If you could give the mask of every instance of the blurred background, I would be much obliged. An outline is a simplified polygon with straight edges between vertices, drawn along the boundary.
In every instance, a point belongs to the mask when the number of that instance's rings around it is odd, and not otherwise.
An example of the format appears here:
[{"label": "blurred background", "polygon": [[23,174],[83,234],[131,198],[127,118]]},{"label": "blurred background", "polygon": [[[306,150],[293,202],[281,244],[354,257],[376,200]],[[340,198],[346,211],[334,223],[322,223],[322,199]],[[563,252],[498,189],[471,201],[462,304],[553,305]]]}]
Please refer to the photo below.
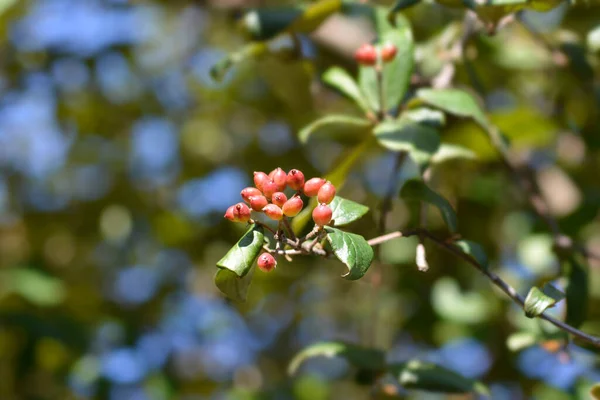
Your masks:
[{"label": "blurred background", "polygon": [[[224,211],[252,181],[252,171],[299,168],[308,176],[323,176],[356,141],[355,135],[322,135],[301,146],[296,138],[299,129],[324,112],[356,112],[349,102],[320,83],[319,74],[334,63],[356,71],[350,54],[374,35],[368,23],[336,15],[313,35],[301,38],[300,54],[273,55],[238,64],[218,83],[210,78],[211,65],[248,42],[235,21],[242,9],[276,1],[0,0],[0,399],[109,399],[113,400],[210,399],[365,399],[370,392],[342,359],[311,359],[293,379],[284,373],[290,358],[303,347],[319,340],[338,339],[382,347],[394,361],[418,358],[435,362],[489,384],[494,399],[587,399],[590,385],[600,380],[600,371],[595,353],[570,344],[565,352],[549,341],[522,346],[518,339],[545,332],[549,327],[528,319],[483,277],[466,265],[432,247],[428,252],[430,271],[421,274],[414,265],[416,242],[402,238],[381,245],[378,267],[383,283],[375,288],[368,277],[355,283],[339,278],[345,270],[340,263],[307,257],[288,263],[282,260],[273,274],[255,273],[247,303],[228,302],[214,285],[215,264],[246,229],[223,219]],[[493,37],[477,36],[466,50],[473,64],[457,66],[457,83],[467,83],[474,68],[492,118],[511,139],[518,156],[532,164],[563,230],[600,252],[600,201],[599,68],[600,30],[588,35],[600,22],[600,10],[594,5],[570,8],[565,4],[547,14],[525,12],[523,19],[540,34],[534,36],[520,23],[510,24]],[[469,122],[450,120],[442,138],[474,149],[480,159],[451,163],[435,172],[434,183],[456,207],[462,235],[483,243],[496,271],[525,295],[530,286],[554,278],[560,270],[544,225],[532,214],[480,133]],[[405,175],[393,174],[394,156],[374,147],[360,157],[339,194],[372,207],[372,212],[348,228],[369,238],[377,235],[378,207],[391,182],[399,186]],[[456,31],[463,12],[425,3],[406,12],[414,28],[419,75],[432,78],[443,66],[444,38]],[[600,334],[600,263],[590,264],[590,316],[581,329]],[[415,224],[406,204],[395,198],[387,224],[390,231]],[[400,392],[401,398],[442,399],[446,396]],[[429,225],[444,234],[443,221],[432,211]],[[552,49],[569,58],[566,65]]]}]

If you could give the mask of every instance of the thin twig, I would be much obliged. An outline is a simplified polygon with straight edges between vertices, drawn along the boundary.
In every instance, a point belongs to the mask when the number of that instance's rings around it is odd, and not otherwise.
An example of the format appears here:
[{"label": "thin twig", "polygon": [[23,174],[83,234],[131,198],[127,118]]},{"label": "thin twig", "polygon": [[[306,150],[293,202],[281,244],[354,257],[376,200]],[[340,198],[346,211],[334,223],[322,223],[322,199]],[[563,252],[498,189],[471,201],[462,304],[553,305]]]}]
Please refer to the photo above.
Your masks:
[{"label": "thin twig", "polygon": [[297,241],[297,238],[290,224],[288,219],[284,216],[282,220],[284,225],[287,230],[289,235],[292,240]]}]

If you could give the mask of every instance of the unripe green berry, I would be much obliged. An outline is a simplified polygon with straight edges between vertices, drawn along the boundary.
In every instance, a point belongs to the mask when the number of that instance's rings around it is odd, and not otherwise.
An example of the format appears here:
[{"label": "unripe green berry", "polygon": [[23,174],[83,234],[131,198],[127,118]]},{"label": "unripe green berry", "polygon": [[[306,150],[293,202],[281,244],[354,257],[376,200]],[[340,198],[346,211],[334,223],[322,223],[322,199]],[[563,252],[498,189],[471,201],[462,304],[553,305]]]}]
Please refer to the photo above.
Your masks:
[{"label": "unripe green berry", "polygon": [[267,174],[263,172],[258,171],[257,173],[255,170],[253,178],[256,188],[257,188],[261,191],[263,191],[263,187],[264,183],[270,180]]},{"label": "unripe green berry", "polygon": [[287,184],[291,189],[296,190],[302,190],[304,186],[305,182],[305,178],[303,173],[297,169],[293,169],[288,173],[287,178]]},{"label": "unripe green berry", "polygon": [[279,191],[279,187],[273,180],[269,180],[263,184],[263,192],[265,196],[267,199],[271,199],[273,194]]},{"label": "unripe green berry", "polygon": [[332,216],[332,211],[330,207],[324,204],[319,204],[313,211],[312,216],[314,221],[316,225],[321,226],[327,225],[331,222]]},{"label": "unripe green berry", "polygon": [[276,183],[278,187],[278,191],[282,191],[285,190],[287,181],[287,174],[280,168],[276,168],[276,169],[272,171],[269,175],[270,178]]},{"label": "unripe green berry", "polygon": [[233,212],[234,217],[237,222],[247,222],[250,220],[251,214],[250,208],[244,203],[240,202],[233,206],[234,207]]},{"label": "unripe green berry", "polygon": [[304,185],[304,192],[306,196],[313,197],[317,195],[319,190],[326,182],[324,179],[320,178],[310,178]]},{"label": "unripe green berry", "polygon": [[281,220],[283,218],[283,214],[282,209],[278,206],[274,204],[269,204],[263,208],[263,212],[270,218],[277,221]]},{"label": "unripe green berry", "polygon": [[303,202],[301,198],[297,196],[294,196],[286,202],[285,203],[282,208],[283,214],[289,217],[293,217],[295,216],[302,210],[303,206]]},{"label": "unripe green berry", "polygon": [[240,192],[241,196],[247,204],[249,201],[250,197],[257,196],[261,196],[262,194],[260,190],[256,188],[252,187],[247,187]]},{"label": "unripe green berry", "polygon": [[268,201],[265,196],[261,195],[259,196],[253,196],[249,198],[250,207],[255,211],[262,211],[262,210],[268,203]]},{"label": "unripe green berry", "polygon": [[257,265],[261,270],[265,272],[270,272],[276,267],[277,263],[274,257],[269,253],[263,253],[258,257],[257,264]]},{"label": "unripe green berry", "polygon": [[318,192],[317,197],[319,203],[329,204],[334,198],[336,194],[336,189],[334,185],[329,182],[328,182],[321,186],[321,187]]},{"label": "unripe green berry", "polygon": [[272,203],[280,207],[282,207],[285,203],[288,200],[286,195],[282,192],[277,192],[273,194],[272,199]]}]

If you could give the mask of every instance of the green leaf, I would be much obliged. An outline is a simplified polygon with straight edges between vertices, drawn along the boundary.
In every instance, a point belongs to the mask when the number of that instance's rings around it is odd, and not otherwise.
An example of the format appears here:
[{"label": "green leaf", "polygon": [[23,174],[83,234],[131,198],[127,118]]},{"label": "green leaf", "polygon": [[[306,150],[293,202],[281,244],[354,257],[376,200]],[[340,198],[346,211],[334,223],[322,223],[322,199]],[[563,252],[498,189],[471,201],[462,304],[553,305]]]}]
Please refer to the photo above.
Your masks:
[{"label": "green leaf", "polygon": [[385,121],[376,126],[373,133],[380,144],[387,149],[394,151],[404,151],[408,152],[412,159],[423,168],[437,151],[440,145],[440,137],[437,131],[433,128],[406,120],[398,120],[396,121]]},{"label": "green leaf", "polygon": [[312,134],[324,127],[331,125],[344,125],[354,127],[369,127],[372,123],[368,120],[363,118],[344,115],[327,115],[313,122],[302,129],[299,133],[299,139],[301,143],[306,143]]},{"label": "green leaf", "polygon": [[[384,64],[382,69],[383,79],[382,83],[384,107],[385,112],[396,109],[404,97],[410,84],[410,79],[414,64],[414,46],[411,28],[407,19],[402,16],[399,16],[396,27],[386,31],[379,37],[379,44],[390,43],[394,44],[398,50],[396,57],[390,62]],[[371,110],[376,112],[380,110],[379,84],[378,84],[376,68],[369,66],[361,66],[359,69],[359,85]]]},{"label": "green leaf", "polygon": [[428,187],[422,180],[413,179],[406,182],[403,186],[400,192],[400,195],[403,199],[411,201],[421,201],[433,205],[439,209],[444,220],[450,231],[454,234],[457,230],[457,217],[450,203],[443,197]]},{"label": "green leaf", "polygon": [[507,339],[506,344],[508,349],[514,352],[520,351],[526,348],[534,346],[538,342],[538,338],[535,334],[531,332],[524,332],[517,332],[510,335]]},{"label": "green leaf", "polygon": [[28,301],[39,306],[55,306],[62,303],[66,296],[66,288],[63,281],[59,279],[45,274],[35,269],[22,267],[10,268],[0,272],[0,299],[4,293],[14,293],[19,295]]},{"label": "green leaf", "polygon": [[472,392],[487,396],[489,393],[488,389],[480,382],[464,377],[455,372],[431,363],[416,360],[412,360],[405,363],[397,364],[390,366],[389,370],[403,387],[407,389],[413,389],[433,392],[450,393],[467,393]]},{"label": "green leaf", "polygon": [[327,232],[327,238],[337,258],[348,267],[348,272],[342,276],[349,280],[356,280],[362,278],[365,274],[370,266],[374,256],[373,249],[362,236],[356,234],[345,232],[335,228],[330,227],[326,227]]},{"label": "green leaf", "polygon": [[428,104],[443,110],[447,112],[458,116],[472,118],[483,128],[487,130],[489,127],[489,122],[482,108],[474,96],[465,91],[457,89],[433,89],[425,88],[417,91],[416,96],[423,101]]},{"label": "green leaf", "polygon": [[369,207],[363,205],[341,197],[337,195],[329,205],[333,213],[332,218],[335,222],[335,226],[340,226],[348,224],[362,217],[369,211]]},{"label": "green leaf", "polygon": [[232,271],[239,277],[244,277],[251,269],[256,259],[260,253],[264,242],[263,226],[252,225],[249,229],[240,239],[228,252],[224,257],[217,262],[217,267],[226,269]]},{"label": "green leaf", "polygon": [[475,242],[468,240],[458,240],[453,243],[462,250],[466,254],[473,258],[480,265],[486,270],[489,266],[489,261],[487,255],[485,251],[481,245]]},{"label": "green leaf", "polygon": [[600,51],[600,25],[593,29],[588,32],[587,37],[587,45],[589,49],[593,52],[598,51]]},{"label": "green leaf", "polygon": [[249,272],[244,276],[240,277],[235,273],[227,269],[219,269],[214,279],[216,286],[228,297],[236,301],[246,301],[248,291],[252,278],[254,272],[254,268],[251,268]]},{"label": "green leaf", "polygon": [[477,155],[471,150],[461,146],[453,144],[442,143],[437,151],[430,160],[432,164],[438,165],[448,161],[459,160],[473,160],[477,159]]},{"label": "green leaf", "polygon": [[414,122],[434,128],[440,128],[444,126],[446,122],[445,114],[441,111],[425,107],[418,107],[420,108],[410,109],[405,111],[400,115],[400,119],[407,119]]},{"label": "green leaf", "polygon": [[579,263],[572,255],[567,261],[569,265],[568,282],[566,289],[566,323],[575,327],[579,327],[585,320],[587,315],[589,292],[588,274],[584,266]]},{"label": "green leaf", "polygon": [[354,101],[363,111],[368,112],[369,110],[369,106],[363,96],[357,83],[347,71],[339,67],[330,67],[322,76],[323,81],[330,86],[336,89],[346,96]]},{"label": "green leaf", "polygon": [[305,348],[295,356],[290,363],[288,368],[288,372],[291,376],[296,373],[303,362],[311,358],[318,357],[325,357],[329,358],[336,357],[342,357],[355,367],[373,370],[380,370],[385,368],[385,353],[380,350],[343,342],[334,341],[330,342],[319,342],[311,345]]},{"label": "green leaf", "polygon": [[390,15],[392,15],[400,11],[410,7],[421,2],[421,0],[397,0],[394,5],[390,11]]},{"label": "green leaf", "polygon": [[543,286],[541,290],[535,286],[531,288],[525,300],[524,308],[525,314],[528,318],[533,318],[540,315],[548,308],[553,307],[556,303],[564,298],[566,295],[552,285],[548,283]]},{"label": "green leaf", "polygon": [[265,7],[250,11],[245,14],[242,20],[242,25],[246,32],[250,35],[252,40],[268,40],[285,31],[291,26],[293,22],[303,14],[303,9],[300,7],[292,7]]},{"label": "green leaf", "polygon": [[16,0],[0,0],[0,15],[4,13],[6,11],[18,1]]}]

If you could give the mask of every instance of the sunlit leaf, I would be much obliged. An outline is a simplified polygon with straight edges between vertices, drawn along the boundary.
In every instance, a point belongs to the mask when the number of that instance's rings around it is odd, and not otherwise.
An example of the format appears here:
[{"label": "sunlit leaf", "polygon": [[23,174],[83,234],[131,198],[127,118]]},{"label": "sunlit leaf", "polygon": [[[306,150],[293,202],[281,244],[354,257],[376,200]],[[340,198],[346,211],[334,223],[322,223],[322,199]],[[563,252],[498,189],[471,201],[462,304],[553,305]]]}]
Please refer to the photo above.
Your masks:
[{"label": "sunlit leaf", "polygon": [[556,303],[564,298],[566,295],[552,285],[548,283],[541,289],[535,287],[531,288],[525,300],[524,309],[526,317],[533,318],[539,316],[548,308],[553,307]]},{"label": "sunlit leaf", "polygon": [[454,244],[462,250],[466,254],[473,258],[480,265],[485,269],[487,269],[489,265],[488,257],[485,251],[481,245],[475,242],[468,240],[461,240],[454,241]]},{"label": "sunlit leaf", "polygon": [[587,44],[588,48],[592,51],[600,51],[600,25],[593,29],[588,32],[587,37]]},{"label": "sunlit leaf", "polygon": [[406,151],[416,163],[423,167],[428,163],[430,159],[437,151],[440,145],[440,137],[437,131],[433,128],[406,120],[398,120],[396,121],[385,121],[375,127],[373,132],[376,138],[381,145],[386,148],[393,151]]},{"label": "sunlit leaf", "polygon": [[425,88],[417,91],[416,96],[427,104],[443,110],[447,112],[458,116],[472,118],[481,126],[486,130],[489,126],[489,122],[482,108],[474,96],[465,91],[457,89],[433,89]]},{"label": "sunlit leaf", "polygon": [[385,366],[385,353],[380,350],[343,342],[334,341],[332,342],[320,342],[310,345],[294,356],[288,367],[288,373],[291,375],[295,374],[303,363],[307,360],[316,357],[324,357],[328,358],[339,357],[343,358],[356,367],[373,370],[382,370]]},{"label": "sunlit leaf", "polygon": [[252,278],[254,272],[254,268],[251,268],[249,272],[244,276],[241,277],[228,269],[219,269],[214,279],[216,286],[229,298],[236,301],[246,301],[248,291]]},{"label": "sunlit leaf", "polygon": [[459,160],[473,160],[477,159],[477,155],[471,150],[466,148],[459,145],[444,143],[442,143],[438,149],[438,150],[432,157],[430,161],[433,164],[438,165],[448,161]]},{"label": "sunlit leaf", "polygon": [[54,306],[62,303],[66,296],[66,288],[62,280],[48,275],[34,269],[22,267],[8,269],[0,272],[0,298],[3,293],[14,293],[19,295],[28,301],[39,306]]},{"label": "sunlit leaf", "polygon": [[414,179],[406,182],[403,186],[400,192],[400,195],[403,199],[411,201],[420,201],[428,203],[438,208],[439,209],[444,220],[449,229],[453,233],[457,231],[457,217],[450,203],[443,197],[431,189],[421,180]]},{"label": "sunlit leaf", "polygon": [[446,121],[445,114],[441,111],[425,107],[418,107],[420,108],[410,109],[403,112],[400,117],[402,119],[407,119],[414,122],[434,128],[440,128],[445,125]]},{"label": "sunlit leaf", "polygon": [[337,258],[348,267],[348,272],[342,276],[349,280],[356,280],[362,278],[365,274],[370,266],[374,256],[373,249],[362,236],[356,234],[345,232],[335,228],[330,227],[326,227],[327,233],[327,238]]},{"label": "sunlit leaf", "polygon": [[524,349],[535,345],[538,341],[538,337],[534,333],[530,332],[517,332],[510,335],[507,339],[506,344],[509,350],[514,352],[518,352]]},{"label": "sunlit leaf", "polygon": [[260,253],[264,242],[264,238],[263,227],[258,225],[252,225],[248,230],[233,247],[229,250],[227,254],[217,262],[217,266],[234,272],[239,277],[244,277],[251,269],[256,259]]},{"label": "sunlit leaf", "polygon": [[346,96],[351,99],[365,112],[369,111],[369,106],[363,96],[357,82],[354,79],[347,71],[339,67],[330,67],[322,76],[323,81],[330,86],[336,89]]},{"label": "sunlit leaf", "polygon": [[332,210],[332,218],[335,222],[335,226],[340,226],[348,224],[362,217],[369,211],[369,207],[363,205],[341,197],[337,195],[329,205]]},{"label": "sunlit leaf", "polygon": [[0,0],[0,15],[6,11],[12,6],[17,3],[17,0]]},{"label": "sunlit leaf", "polygon": [[331,125],[346,126],[354,128],[359,127],[368,128],[372,123],[368,120],[363,118],[346,115],[327,115],[313,122],[302,129],[299,133],[299,139],[302,143],[306,143],[312,134],[326,127]]},{"label": "sunlit leaf", "polygon": [[577,261],[573,255],[568,260],[568,283],[566,289],[566,323],[575,327],[578,327],[586,320],[588,307],[589,291],[588,273],[583,265]]}]

